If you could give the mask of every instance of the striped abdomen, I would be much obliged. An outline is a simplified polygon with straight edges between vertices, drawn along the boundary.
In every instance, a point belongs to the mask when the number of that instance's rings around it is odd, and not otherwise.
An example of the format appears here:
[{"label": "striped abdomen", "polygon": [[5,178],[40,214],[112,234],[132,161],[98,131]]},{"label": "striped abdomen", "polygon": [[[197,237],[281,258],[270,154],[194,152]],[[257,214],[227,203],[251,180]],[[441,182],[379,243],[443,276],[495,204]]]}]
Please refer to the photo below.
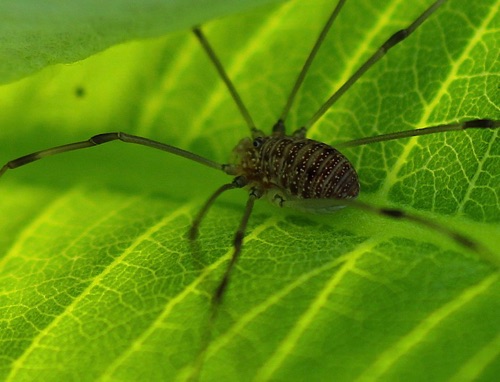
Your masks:
[{"label": "striped abdomen", "polygon": [[248,180],[257,185],[261,186],[264,191],[271,188],[277,188],[292,197],[303,199],[335,198],[339,199],[352,198],[357,196],[359,192],[359,184],[357,175],[353,167],[346,157],[335,149],[323,143],[304,138],[271,136],[258,138],[252,142],[252,146],[241,158],[241,165]]}]

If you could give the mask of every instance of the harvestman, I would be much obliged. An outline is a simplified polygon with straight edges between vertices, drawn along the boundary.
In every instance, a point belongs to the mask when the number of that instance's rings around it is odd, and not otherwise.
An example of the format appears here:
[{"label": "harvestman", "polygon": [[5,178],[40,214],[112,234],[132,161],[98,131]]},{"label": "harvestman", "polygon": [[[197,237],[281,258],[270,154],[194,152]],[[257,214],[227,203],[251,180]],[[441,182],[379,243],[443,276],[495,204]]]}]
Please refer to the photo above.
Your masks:
[{"label": "harvestman", "polygon": [[[444,234],[459,245],[475,252],[498,267],[500,260],[479,243],[456,231],[427,219],[397,209],[377,207],[354,200],[359,192],[358,177],[351,163],[339,151],[323,143],[307,139],[306,133],[364,73],[385,55],[387,51],[408,37],[446,1],[437,0],[406,28],[395,33],[325,102],[306,124],[290,135],[286,135],[285,122],[296,95],[314,58],[345,1],[340,0],[328,19],[299,74],[280,116],[269,136],[257,129],[247,109],[212,48],[200,29],[196,27],[193,31],[228,89],[250,131],[251,138],[243,138],[234,149],[240,162],[229,164],[221,164],[182,149],[149,139],[120,132],[113,132],[96,135],[87,140],[46,149],[11,160],[0,169],[0,177],[7,171],[55,154],[91,147],[116,140],[145,146],[165,151],[222,171],[234,177],[232,182],[222,185],[210,196],[193,221],[189,234],[191,241],[196,238],[200,224],[213,203],[222,193],[235,188],[248,188],[249,195],[241,222],[235,234],[233,255],[214,293],[212,303],[212,318],[221,302],[233,269],[241,253],[245,230],[255,201],[265,196],[280,207],[288,207],[311,212],[331,212],[343,206],[350,206],[391,218],[409,220]],[[500,121],[483,119],[478,119],[465,122],[427,127],[353,140],[336,146],[343,148],[423,135],[474,128],[500,128]]]}]

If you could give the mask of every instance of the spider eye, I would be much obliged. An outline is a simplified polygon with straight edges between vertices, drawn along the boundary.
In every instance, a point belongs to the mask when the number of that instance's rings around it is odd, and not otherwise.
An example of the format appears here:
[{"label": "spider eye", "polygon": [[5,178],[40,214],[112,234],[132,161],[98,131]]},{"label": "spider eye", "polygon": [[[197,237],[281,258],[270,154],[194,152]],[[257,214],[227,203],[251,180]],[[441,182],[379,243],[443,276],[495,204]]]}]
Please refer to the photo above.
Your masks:
[{"label": "spider eye", "polygon": [[259,137],[255,138],[253,142],[253,146],[256,148],[258,148],[262,145],[263,141],[263,138],[262,137]]}]

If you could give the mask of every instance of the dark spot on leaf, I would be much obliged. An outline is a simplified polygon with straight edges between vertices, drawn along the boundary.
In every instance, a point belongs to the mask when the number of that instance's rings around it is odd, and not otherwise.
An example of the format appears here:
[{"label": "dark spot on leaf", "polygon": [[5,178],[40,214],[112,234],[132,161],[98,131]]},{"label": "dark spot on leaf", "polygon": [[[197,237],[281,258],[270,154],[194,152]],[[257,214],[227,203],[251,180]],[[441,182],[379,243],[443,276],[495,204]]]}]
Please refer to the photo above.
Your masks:
[{"label": "dark spot on leaf", "polygon": [[81,98],[85,97],[86,93],[86,92],[85,88],[81,86],[77,86],[74,91],[75,95],[77,98]]}]

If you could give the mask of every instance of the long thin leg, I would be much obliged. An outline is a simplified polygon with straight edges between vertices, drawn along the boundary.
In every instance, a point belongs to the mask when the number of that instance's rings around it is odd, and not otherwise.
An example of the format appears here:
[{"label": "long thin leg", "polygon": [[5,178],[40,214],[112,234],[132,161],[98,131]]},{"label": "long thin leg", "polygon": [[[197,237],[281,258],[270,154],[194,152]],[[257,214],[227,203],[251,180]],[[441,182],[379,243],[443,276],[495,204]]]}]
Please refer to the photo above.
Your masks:
[{"label": "long thin leg", "polygon": [[256,129],[255,125],[251,116],[243,102],[241,98],[234,85],[227,74],[223,66],[218,57],[199,27],[196,27],[192,30],[215,67],[218,73],[228,89],[232,97],[245,121],[251,132]]},{"label": "long thin leg", "polygon": [[215,318],[217,314],[218,308],[222,302],[223,297],[228,285],[232,271],[240,256],[244,237],[249,218],[253,209],[255,200],[259,197],[255,192],[251,191],[247,202],[243,216],[238,229],[235,234],[234,239],[234,250],[232,256],[228,265],[214,293],[212,300],[212,317]]},{"label": "long thin leg", "polygon": [[243,240],[248,222],[256,199],[260,197],[254,190],[251,190],[240,225],[234,236],[234,248],[232,256],[222,277],[212,297],[210,317],[208,321],[207,326],[202,338],[200,350],[196,359],[193,365],[193,369],[188,379],[190,381],[197,381],[199,378],[206,354],[206,351],[210,343],[214,326],[221,303],[229,282],[232,271],[240,256],[243,243]]},{"label": "long thin leg", "polygon": [[273,131],[281,134],[285,133],[284,123],[298,91],[303,82],[308,71],[332,25],[334,21],[340,12],[346,0],[340,0],[327,20],[305,62],[299,74],[289,95],[280,117],[278,121],[273,128]]},{"label": "long thin leg", "polygon": [[497,121],[485,119],[478,119],[460,123],[440,125],[412,130],[407,130],[398,132],[379,135],[365,138],[357,139],[346,142],[335,144],[335,148],[342,148],[358,146],[379,142],[383,142],[398,139],[426,135],[451,131],[458,131],[473,128],[500,128],[500,121]]},{"label": "long thin leg", "polygon": [[194,219],[188,234],[189,240],[194,240],[197,238],[200,224],[208,211],[219,196],[226,191],[237,188],[241,188],[245,186],[247,182],[243,177],[239,176],[234,179],[232,183],[222,185],[213,193],[205,203]]},{"label": "long thin leg", "polygon": [[307,130],[320,119],[339,98],[355,83],[362,77],[364,73],[383,57],[390,49],[404,40],[409,36],[427,19],[447,0],[437,0],[427,9],[411,24],[406,28],[395,33],[384,43],[380,47],[337,91],[330,97],[310,119],[303,127]]},{"label": "long thin leg", "polygon": [[230,174],[233,169],[232,165],[221,164],[195,154],[176,147],[149,139],[120,132],[113,132],[96,135],[87,140],[54,147],[29,154],[7,162],[0,170],[0,177],[9,169],[14,169],[44,158],[54,155],[67,152],[96,146],[105,143],[117,140],[127,143],[137,144],[168,152],[202,164],[206,166],[220,170]]},{"label": "long thin leg", "polygon": [[400,220],[405,220],[413,222],[443,234],[458,245],[474,252],[484,260],[488,262],[496,268],[500,270],[500,257],[492,252],[487,248],[471,238],[453,229],[420,216],[409,214],[402,210],[398,209],[374,206],[357,200],[349,199],[304,199],[293,201],[283,201],[282,206],[299,209],[303,208],[307,208],[311,210],[324,211],[336,206],[351,206],[376,215],[380,215]]}]

